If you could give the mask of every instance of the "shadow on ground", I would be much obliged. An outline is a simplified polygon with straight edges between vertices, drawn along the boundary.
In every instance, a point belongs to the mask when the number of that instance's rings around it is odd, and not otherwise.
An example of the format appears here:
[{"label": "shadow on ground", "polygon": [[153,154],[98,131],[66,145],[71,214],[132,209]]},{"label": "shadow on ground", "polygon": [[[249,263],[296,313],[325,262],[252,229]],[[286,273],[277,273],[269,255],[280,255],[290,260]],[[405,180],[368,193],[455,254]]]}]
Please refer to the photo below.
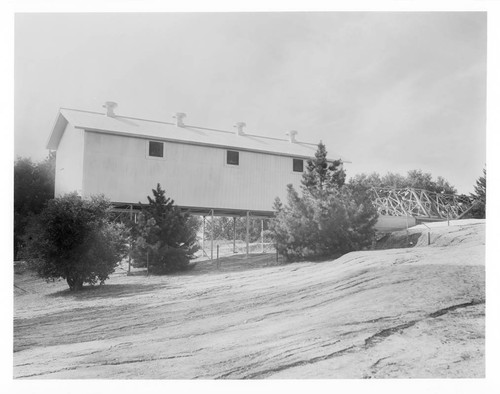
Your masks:
[{"label": "shadow on ground", "polygon": [[77,300],[94,300],[97,298],[119,298],[135,296],[141,293],[150,292],[162,289],[173,288],[167,281],[163,284],[154,283],[141,283],[119,284],[106,284],[94,286],[84,286],[82,290],[78,291],[70,291],[69,288],[46,295],[47,297],[60,298],[65,298]]},{"label": "shadow on ground", "polygon": [[422,234],[421,232],[406,234],[402,232],[393,233],[385,234],[382,238],[377,241],[374,249],[377,250],[394,249],[407,248],[414,247],[417,243]]},{"label": "shadow on ground", "polygon": [[281,256],[276,262],[276,254],[259,254],[257,255],[251,255],[247,257],[244,255],[239,255],[222,257],[218,259],[197,261],[193,269],[183,272],[177,273],[173,275],[202,275],[235,272],[287,264]]}]

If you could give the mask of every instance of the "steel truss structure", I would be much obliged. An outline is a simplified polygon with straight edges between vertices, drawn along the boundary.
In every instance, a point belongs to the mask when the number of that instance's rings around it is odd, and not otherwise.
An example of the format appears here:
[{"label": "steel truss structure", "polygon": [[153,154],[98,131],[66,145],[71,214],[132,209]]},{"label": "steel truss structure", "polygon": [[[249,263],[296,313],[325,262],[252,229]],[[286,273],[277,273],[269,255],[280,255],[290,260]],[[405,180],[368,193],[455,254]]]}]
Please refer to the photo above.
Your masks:
[{"label": "steel truss structure", "polygon": [[435,220],[458,219],[462,218],[472,207],[472,199],[464,195],[454,195],[431,192],[423,189],[405,188],[378,188],[372,187],[370,191],[372,195],[372,200],[378,211],[379,215],[400,216],[412,216],[418,219],[425,220]]}]

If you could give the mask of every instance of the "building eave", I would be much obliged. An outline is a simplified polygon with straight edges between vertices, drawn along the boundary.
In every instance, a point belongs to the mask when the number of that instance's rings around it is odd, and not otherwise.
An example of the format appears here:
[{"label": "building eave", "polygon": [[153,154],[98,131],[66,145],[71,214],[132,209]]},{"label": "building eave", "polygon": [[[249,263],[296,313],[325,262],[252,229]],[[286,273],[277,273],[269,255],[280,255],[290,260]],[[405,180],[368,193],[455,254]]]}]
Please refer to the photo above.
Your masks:
[{"label": "building eave", "polygon": [[46,145],[46,149],[53,150],[58,150],[59,143],[67,126],[68,121],[60,111],[59,111],[53,124],[52,130],[47,141]]},{"label": "building eave", "polygon": [[[228,144],[217,144],[204,142],[200,142],[176,139],[165,137],[154,136],[109,130],[95,129],[81,126],[77,126],[74,128],[90,132],[110,135],[127,137],[148,140],[161,141],[189,145],[236,150],[242,152],[249,152],[267,154],[278,156],[288,157],[307,160],[315,156],[313,155],[304,155],[291,153],[272,151],[274,150],[256,149],[252,149],[239,146],[235,146]],[[326,158],[330,161],[338,160],[340,158]],[[350,163],[350,161],[343,160],[344,163]]]}]

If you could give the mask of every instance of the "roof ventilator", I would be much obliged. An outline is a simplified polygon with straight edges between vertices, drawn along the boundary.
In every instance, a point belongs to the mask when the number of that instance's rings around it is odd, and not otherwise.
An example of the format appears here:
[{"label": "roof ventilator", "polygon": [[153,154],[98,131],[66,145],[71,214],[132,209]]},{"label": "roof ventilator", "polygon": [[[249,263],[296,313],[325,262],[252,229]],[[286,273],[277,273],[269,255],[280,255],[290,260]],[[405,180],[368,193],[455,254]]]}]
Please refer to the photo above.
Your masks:
[{"label": "roof ventilator", "polygon": [[296,138],[295,138],[299,131],[293,130],[290,131],[285,134],[289,136],[289,142],[291,143],[295,143],[297,142]]},{"label": "roof ventilator", "polygon": [[119,105],[115,102],[110,101],[106,101],[103,106],[103,108],[106,108],[106,116],[110,117],[114,117],[117,115],[114,113],[114,109]]},{"label": "roof ventilator", "polygon": [[233,127],[237,128],[237,135],[245,135],[243,129],[246,125],[246,123],[244,122],[237,122]]},{"label": "roof ventilator", "polygon": [[186,114],[184,113],[178,112],[173,115],[173,118],[177,119],[176,120],[176,126],[179,127],[184,127],[185,125],[183,121],[183,120],[186,116]]}]

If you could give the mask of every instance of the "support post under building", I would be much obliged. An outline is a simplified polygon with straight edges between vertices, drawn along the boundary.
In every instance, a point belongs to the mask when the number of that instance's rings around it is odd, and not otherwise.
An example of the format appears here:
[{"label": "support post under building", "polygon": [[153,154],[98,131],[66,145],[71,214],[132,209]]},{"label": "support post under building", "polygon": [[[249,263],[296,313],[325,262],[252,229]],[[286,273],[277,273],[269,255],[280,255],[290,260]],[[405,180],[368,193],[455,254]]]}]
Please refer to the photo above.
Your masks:
[{"label": "support post under building", "polygon": [[246,216],[246,255],[248,258],[249,254],[249,211],[247,211]]},{"label": "support post under building", "polygon": [[264,223],[263,219],[261,219],[261,253],[264,253],[264,226],[263,222]]},{"label": "support post under building", "polygon": [[203,220],[202,235],[202,258],[205,253],[206,255],[205,248],[205,222],[206,218],[207,217],[203,216]]},{"label": "support post under building", "polygon": [[236,218],[234,215],[233,217],[233,253],[236,253],[236,222]]},{"label": "support post under building", "polygon": [[211,260],[213,260],[214,242],[214,211],[212,208],[211,213]]}]

